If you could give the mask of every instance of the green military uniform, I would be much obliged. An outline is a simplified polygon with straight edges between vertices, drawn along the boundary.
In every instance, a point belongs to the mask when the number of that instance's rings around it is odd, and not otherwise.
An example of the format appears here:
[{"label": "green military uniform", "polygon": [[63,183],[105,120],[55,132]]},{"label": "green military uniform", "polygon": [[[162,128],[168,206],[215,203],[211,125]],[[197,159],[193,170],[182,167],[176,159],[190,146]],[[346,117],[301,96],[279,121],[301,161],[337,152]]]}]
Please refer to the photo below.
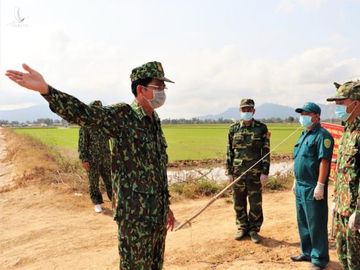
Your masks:
[{"label": "green military uniform", "polygon": [[[95,204],[102,204],[103,200],[102,195],[99,188],[99,180],[100,175],[104,183],[106,189],[107,195],[110,200],[112,199],[111,167],[111,163],[109,141],[109,137],[102,132],[100,129],[87,127],[80,127],[79,132],[79,140],[78,147],[79,157],[82,162],[88,162],[90,166],[88,173],[87,171],[88,176],[90,197],[94,205]],[[90,106],[102,106],[101,101],[95,101],[90,104]]]},{"label": "green military uniform", "polygon": [[[124,103],[101,108],[88,106],[74,97],[59,91],[49,86],[49,93],[43,97],[49,102],[51,110],[69,122],[84,126],[97,128],[112,138],[113,147],[112,164],[114,201],[114,217],[118,225],[119,241],[120,269],[127,270],[140,269],[138,270],[162,269],[165,243],[167,218],[169,207],[169,197],[166,166],[168,159],[166,152],[167,144],[161,128],[160,119],[154,110],[151,119],[136,101],[129,105]],[[132,70],[131,81],[148,77],[172,82],[164,77],[164,72],[160,63],[156,62],[150,62]]]},{"label": "green military uniform", "polygon": [[[324,191],[324,198],[320,200],[314,199],[314,191],[318,181],[320,164],[321,160],[326,159],[331,163],[334,141],[330,133],[325,129],[321,127],[320,123],[316,123],[310,130],[304,130],[294,148],[294,173],[296,181],[295,191],[296,197],[296,207],[298,228],[300,237],[300,243],[303,256],[309,259],[314,265],[325,268],[329,261],[328,240],[327,226],[328,216],[327,191],[327,182],[326,180]],[[321,110],[316,104],[309,102],[295,111],[300,113],[303,111],[312,112],[320,115]]]},{"label": "green military uniform", "polygon": [[[337,161],[334,201],[336,205],[336,241],[339,260],[344,269],[355,270],[360,270],[360,234],[358,230],[360,229],[360,140],[360,116],[350,123],[346,122],[344,131],[340,140]],[[331,101],[350,98],[352,100],[360,100],[360,81],[354,82],[350,81],[342,85],[336,84],[337,88],[336,96],[326,100]],[[357,228],[354,232],[348,227],[349,217],[355,212],[355,227]]]},{"label": "green military uniform", "polygon": [[[230,126],[228,135],[227,158],[227,167],[226,174],[237,178],[263,157],[269,153],[270,142],[269,139],[270,138],[267,126],[259,121],[252,119],[250,126],[246,126],[242,120],[235,123]],[[236,223],[238,230],[259,232],[263,222],[262,199],[262,187],[260,179],[260,174],[268,175],[270,164],[270,154],[244,175],[243,175],[239,181],[234,185],[233,190],[234,207],[236,214]],[[249,213],[247,213],[247,197],[250,205]],[[249,101],[253,106],[253,100],[242,100],[243,104]]]}]

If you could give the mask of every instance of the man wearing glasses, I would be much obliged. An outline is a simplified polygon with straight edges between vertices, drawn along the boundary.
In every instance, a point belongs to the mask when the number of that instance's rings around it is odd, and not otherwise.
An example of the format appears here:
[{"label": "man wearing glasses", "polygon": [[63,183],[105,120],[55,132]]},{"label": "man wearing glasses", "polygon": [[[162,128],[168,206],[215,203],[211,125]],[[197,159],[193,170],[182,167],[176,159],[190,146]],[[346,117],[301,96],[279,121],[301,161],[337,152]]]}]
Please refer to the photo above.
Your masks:
[{"label": "man wearing glasses", "polygon": [[165,77],[161,63],[153,61],[142,65],[132,70],[130,78],[132,91],[135,97],[134,101],[131,105],[123,103],[105,107],[90,107],[72,96],[57,90],[47,84],[41,74],[24,64],[23,68],[28,72],[9,70],[5,74],[13,81],[26,88],[39,92],[49,103],[51,110],[69,122],[83,126],[99,128],[113,139],[113,195],[114,218],[118,225],[120,269],[124,270],[137,269],[162,269],[164,256],[165,240],[167,229],[173,229],[175,218],[169,207],[169,197],[166,166],[168,159],[166,152],[167,144],[161,128],[160,120],[155,110],[165,103],[165,82],[173,82]]}]

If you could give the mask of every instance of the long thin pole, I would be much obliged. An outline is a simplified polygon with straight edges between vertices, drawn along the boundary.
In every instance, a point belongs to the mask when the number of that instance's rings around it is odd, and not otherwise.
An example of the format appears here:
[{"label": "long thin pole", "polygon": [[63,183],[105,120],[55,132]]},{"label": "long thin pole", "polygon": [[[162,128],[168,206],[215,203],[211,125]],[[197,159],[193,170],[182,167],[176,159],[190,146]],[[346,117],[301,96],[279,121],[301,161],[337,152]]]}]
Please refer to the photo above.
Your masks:
[{"label": "long thin pole", "polygon": [[180,229],[185,225],[190,222],[197,217],[204,211],[212,204],[226,191],[240,180],[242,176],[244,176],[247,172],[253,168],[265,158],[269,155],[281,145],[291,137],[301,128],[303,128],[304,127],[300,126],[293,132],[277,145],[270,151],[255,163],[237,178],[234,181],[228,185],[210,200],[207,204],[197,211],[197,212],[187,219],[185,221],[175,228],[175,232],[176,231]]}]

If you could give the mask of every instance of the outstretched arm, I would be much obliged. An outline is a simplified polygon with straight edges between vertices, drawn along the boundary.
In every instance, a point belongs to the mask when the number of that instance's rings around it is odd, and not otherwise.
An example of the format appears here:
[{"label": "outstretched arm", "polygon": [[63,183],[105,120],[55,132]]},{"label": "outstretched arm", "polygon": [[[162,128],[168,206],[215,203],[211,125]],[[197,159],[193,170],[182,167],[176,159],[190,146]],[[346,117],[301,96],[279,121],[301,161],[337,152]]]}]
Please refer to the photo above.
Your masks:
[{"label": "outstretched arm", "polygon": [[23,87],[40,93],[49,103],[51,110],[69,122],[75,124],[82,126],[95,126],[99,128],[104,132],[111,137],[115,137],[119,135],[119,131],[123,128],[128,126],[129,122],[128,120],[130,108],[124,104],[116,107],[104,107],[88,106],[76,98],[63,92],[57,90],[48,85],[42,75],[25,64],[22,65],[26,72],[9,70],[5,73],[11,80]]}]

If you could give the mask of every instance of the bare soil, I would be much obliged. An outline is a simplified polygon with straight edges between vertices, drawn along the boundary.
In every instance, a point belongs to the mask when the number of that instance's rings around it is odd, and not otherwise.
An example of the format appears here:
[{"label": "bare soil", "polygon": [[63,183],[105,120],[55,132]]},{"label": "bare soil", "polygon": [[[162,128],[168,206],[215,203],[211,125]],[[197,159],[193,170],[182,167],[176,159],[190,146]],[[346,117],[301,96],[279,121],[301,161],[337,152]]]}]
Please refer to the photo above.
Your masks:
[{"label": "bare soil", "polygon": [[[31,178],[20,179],[24,174],[24,168],[28,168],[24,161],[33,162],[25,156],[23,161],[20,155],[10,155],[18,145],[0,129],[0,189],[0,269],[117,269],[119,260],[117,250],[117,227],[112,218],[110,202],[105,201],[103,214],[96,214],[86,193],[78,193],[57,187],[62,183],[55,185],[48,184],[43,177],[49,175],[48,171],[56,170],[56,166],[51,163],[51,157],[42,162],[44,156],[34,149],[31,156],[39,158],[36,162],[38,167],[46,166],[46,168],[37,172],[43,181],[35,181]],[[228,199],[221,199],[215,203],[189,226],[176,232],[169,232],[167,237],[164,269],[184,270],[189,269],[201,270],[206,269],[264,269],[268,270],[283,269],[309,269],[310,263],[292,263],[288,257],[299,253],[299,240],[296,223],[294,197],[290,191],[280,191],[280,192],[264,194],[263,202],[265,219],[261,232],[262,240],[260,244],[253,244],[249,238],[236,242],[233,237],[236,230],[232,202]],[[171,207],[179,222],[190,216],[192,212],[204,205],[208,199],[181,201],[173,203]],[[333,243],[331,241],[330,253],[331,261],[327,269],[340,269]],[[28,180],[30,184],[23,183]]]}]

